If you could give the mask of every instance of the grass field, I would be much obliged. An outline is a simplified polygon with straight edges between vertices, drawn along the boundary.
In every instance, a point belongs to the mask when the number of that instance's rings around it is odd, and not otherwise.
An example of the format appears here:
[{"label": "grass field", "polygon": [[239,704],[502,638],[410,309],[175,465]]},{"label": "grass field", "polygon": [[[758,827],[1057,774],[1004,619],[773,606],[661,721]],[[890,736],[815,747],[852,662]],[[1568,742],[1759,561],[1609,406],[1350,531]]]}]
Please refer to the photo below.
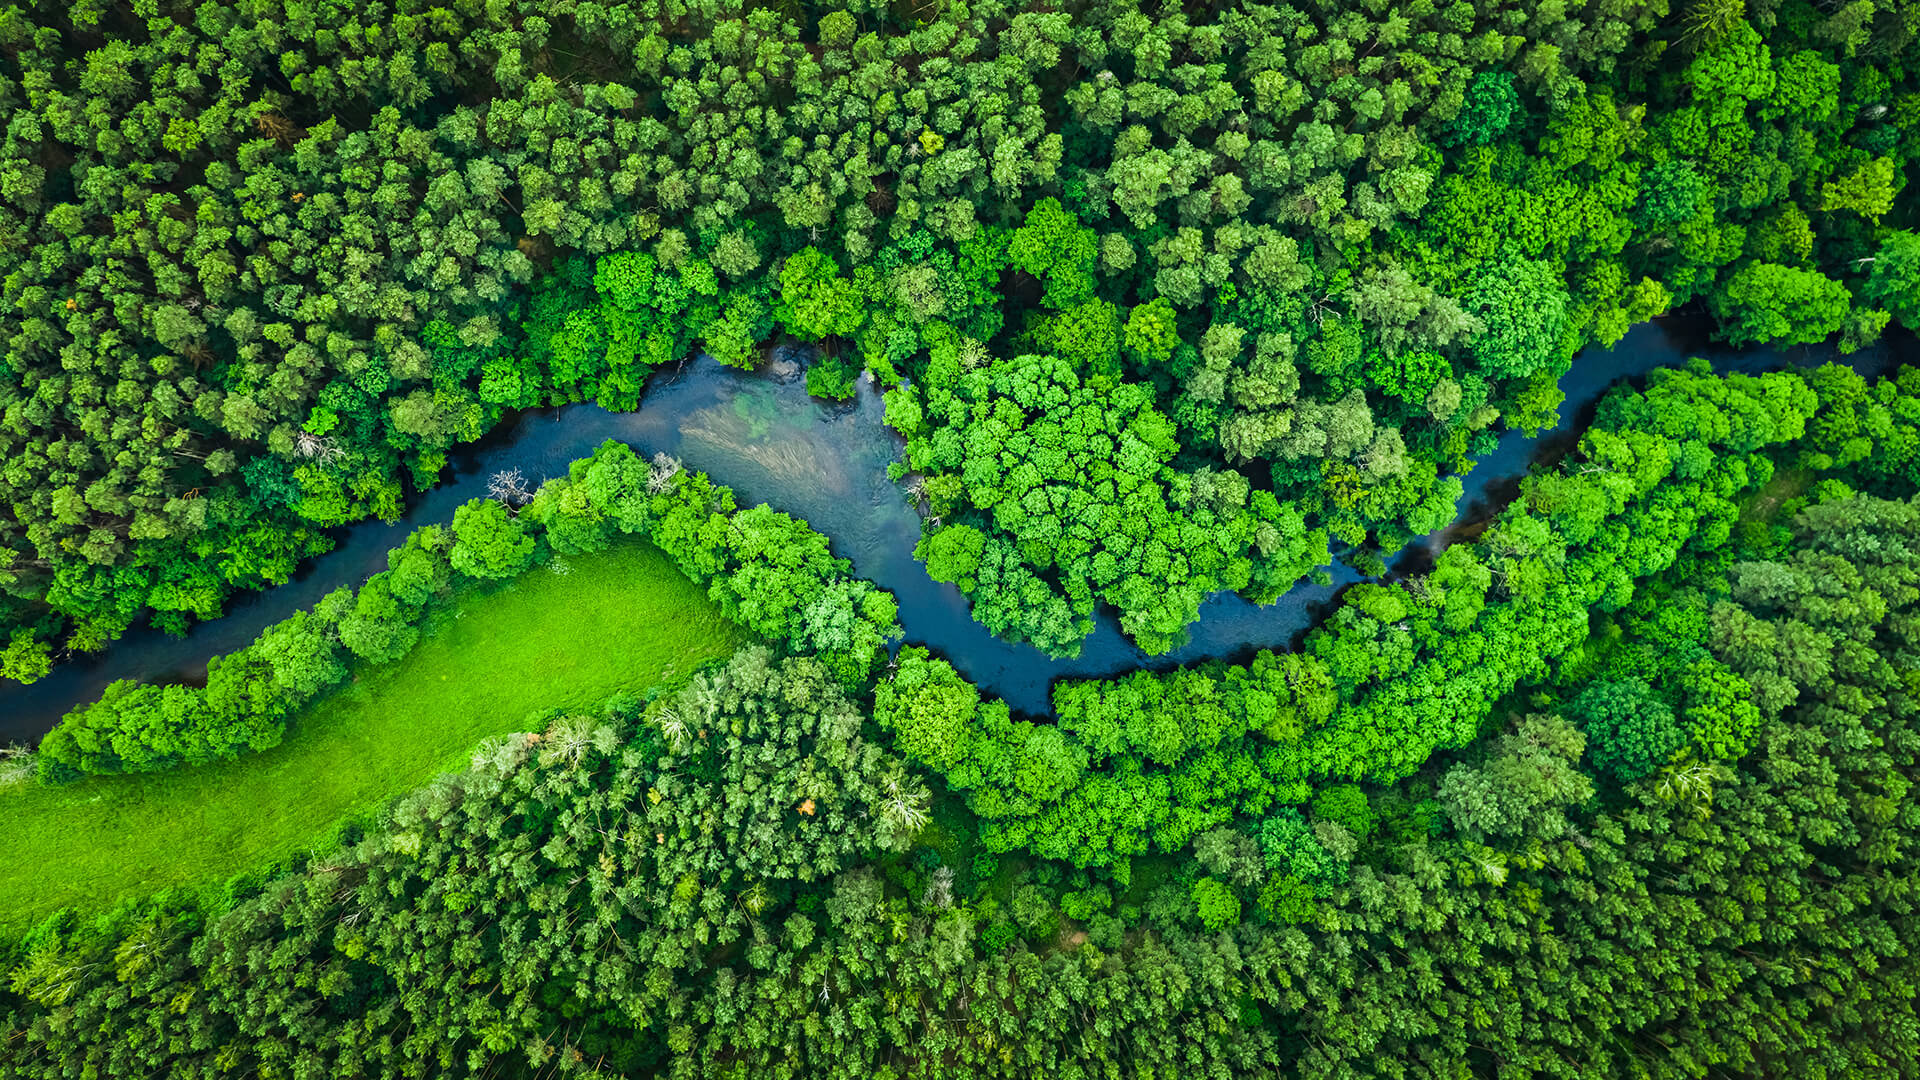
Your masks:
[{"label": "grass field", "polygon": [[666,557],[645,541],[629,541],[597,555],[571,557],[564,577],[541,567],[501,586],[463,593],[440,610],[413,653],[388,667],[356,666],[354,681],[297,714],[282,745],[261,755],[166,773],[99,778],[61,789],[27,783],[0,790],[0,829],[8,850],[0,866],[0,930],[16,932],[64,905],[88,912],[166,888],[216,891],[232,876],[299,852],[331,834],[336,824],[465,762],[471,749],[485,737],[524,729],[529,713],[546,707],[591,705],[615,692],[682,678],[706,660],[726,655],[746,639]]}]

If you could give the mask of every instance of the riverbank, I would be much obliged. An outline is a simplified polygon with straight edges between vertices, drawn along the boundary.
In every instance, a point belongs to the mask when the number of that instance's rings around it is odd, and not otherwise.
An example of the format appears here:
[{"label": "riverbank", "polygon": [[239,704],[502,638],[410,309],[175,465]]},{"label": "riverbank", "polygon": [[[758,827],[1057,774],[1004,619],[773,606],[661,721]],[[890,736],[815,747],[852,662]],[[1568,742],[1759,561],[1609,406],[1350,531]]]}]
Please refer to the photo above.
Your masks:
[{"label": "riverbank", "polygon": [[487,737],[524,729],[528,714],[541,708],[588,706],[614,693],[683,678],[705,661],[725,656],[747,638],[664,555],[644,540],[623,540],[601,554],[567,558],[564,575],[541,567],[502,585],[469,590],[438,610],[413,652],[389,666],[356,665],[353,681],[297,714],[281,747],[233,761],[162,773],[100,778],[57,789],[30,783],[0,790],[0,818],[8,835],[9,857],[0,875],[0,932],[17,932],[62,906],[101,911],[122,899],[176,887],[210,893],[233,876],[300,853],[332,835],[338,824],[463,763],[474,746]]},{"label": "riverbank", "polygon": [[[1332,562],[1326,584],[1303,581],[1272,605],[1257,605],[1233,593],[1218,594],[1205,603],[1184,647],[1153,658],[1134,647],[1104,610],[1078,658],[1058,660],[1029,645],[1002,641],[972,619],[970,604],[954,585],[932,581],[912,554],[922,522],[886,471],[901,453],[898,436],[884,424],[883,396],[864,380],[848,404],[811,399],[796,369],[778,364],[788,353],[776,349],[776,361],[757,372],[740,371],[703,356],[651,378],[640,410],[614,414],[589,403],[525,413],[457,456],[449,481],[424,494],[398,523],[357,525],[338,550],[316,560],[297,581],[238,602],[228,617],[196,626],[184,641],[138,630],[100,656],[64,665],[31,687],[0,680],[0,741],[33,742],[75,705],[95,700],[110,679],[191,680],[204,674],[206,658],[243,648],[262,630],[342,584],[356,584],[385,565],[385,552],[417,526],[449,520],[457,504],[484,494],[490,473],[517,468],[531,481],[559,475],[609,437],[630,444],[645,456],[664,451],[733,490],[742,506],[764,503],[808,522],[854,565],[854,574],[894,593],[907,643],[927,645],[952,662],[974,684],[1028,716],[1048,716],[1050,686],[1060,678],[1106,678],[1141,668],[1162,670],[1211,658],[1240,660],[1259,648],[1288,650],[1360,573]],[[1915,356],[1914,338],[1898,332],[1862,352],[1842,357],[1834,342],[1818,346],[1734,349],[1712,343],[1705,320],[1681,315],[1638,326],[1614,346],[1584,349],[1560,384],[1566,396],[1557,426],[1534,435],[1509,430],[1466,476],[1455,524],[1408,547],[1395,566],[1419,565],[1465,529],[1489,520],[1512,496],[1534,461],[1556,459],[1576,442],[1608,388],[1699,355],[1720,372],[1759,372],[1840,359],[1871,378]]]}]

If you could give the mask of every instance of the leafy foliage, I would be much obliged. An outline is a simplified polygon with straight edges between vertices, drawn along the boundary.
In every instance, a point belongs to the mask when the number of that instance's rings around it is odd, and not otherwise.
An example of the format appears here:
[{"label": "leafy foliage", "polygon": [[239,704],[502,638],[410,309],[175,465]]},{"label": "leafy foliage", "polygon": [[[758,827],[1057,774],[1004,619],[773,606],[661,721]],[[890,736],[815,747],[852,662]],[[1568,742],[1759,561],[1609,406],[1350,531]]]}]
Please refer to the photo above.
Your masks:
[{"label": "leafy foliage", "polygon": [[[1435,517],[1446,483],[1494,424],[1536,428],[1553,410],[1551,376],[1584,340],[1615,341],[1630,323],[1703,298],[1733,341],[1871,341],[1902,309],[1893,209],[1913,157],[1907,22],[1887,3],[1788,16],[1708,2],[1668,21],[1647,3],[1536,12],[1508,3],[1369,11],[1255,4],[1172,12],[1126,0],[1040,13],[997,3],[927,11],[644,4],[630,15],[554,13],[529,0],[458,10],[414,5],[318,16],[214,1],[184,19],[32,4],[7,19],[9,127],[0,148],[6,360],[0,362],[0,557],[9,569],[0,615],[7,677],[39,677],[56,651],[99,649],[144,614],[172,631],[217,615],[232,592],[285,581],[336,525],[399,514],[408,490],[433,484],[455,444],[477,438],[512,410],[577,401],[634,409],[649,371],[698,349],[747,368],[776,332],[824,342],[836,355],[809,374],[821,394],[843,395],[861,368],[885,386],[924,380],[937,351],[970,339],[999,357],[1042,352],[1075,363],[1088,385],[1146,378],[1184,453],[1180,469],[1268,464],[1282,510],[1388,554]],[[1290,554],[1244,588],[1257,599],[1286,586]],[[1085,601],[1067,596],[1042,632],[1061,640]],[[1143,615],[1143,642],[1158,649],[1174,618]],[[1179,558],[1211,562],[1206,544],[1174,538]]]},{"label": "leafy foliage", "polygon": [[1654,771],[1687,742],[1670,707],[1658,698],[1644,682],[1631,679],[1594,684],[1568,706],[1569,717],[1585,732],[1597,768],[1621,780],[1636,780]]},{"label": "leafy foliage", "polygon": [[357,592],[344,587],[263,633],[251,647],[211,662],[205,688],[117,681],[97,702],[75,709],[45,737],[35,761],[39,777],[66,783],[88,774],[155,771],[278,746],[288,716],[344,679],[347,658],[389,664],[413,649],[432,604],[446,596],[457,573],[466,579],[495,580],[521,574],[551,546],[570,553],[604,548],[613,529],[648,535],[692,580],[704,584],[725,615],[763,637],[820,656],[847,683],[860,683],[882,654],[882,645],[899,633],[893,598],[867,582],[851,580],[848,563],[830,555],[826,539],[803,523],[760,506],[736,512],[731,492],[664,460],[646,465],[626,445],[610,442],[532,495],[526,514],[516,516],[499,500],[473,500],[456,510],[453,531],[425,525],[388,554],[389,570],[373,575]]},{"label": "leafy foliage", "polygon": [[[287,580],[340,524],[387,517],[510,411],[573,402],[637,408],[648,372],[698,349],[745,369],[778,332],[823,344],[808,389],[843,398],[869,373],[929,506],[918,555],[993,631],[1072,654],[1103,603],[1148,653],[1169,651],[1210,592],[1273,600],[1339,540],[1365,568],[1450,519],[1473,454],[1552,422],[1570,356],[1677,305],[1702,304],[1733,344],[1871,343],[1894,319],[1914,327],[1919,256],[1899,199],[1919,149],[1911,13],[1895,3],[1334,4],[814,5],[532,3],[320,9],[211,1],[196,7],[29,4],[0,14],[0,338],[0,675],[41,678],[58,652],[99,649],[144,615],[169,631],[218,615],[232,592]],[[35,761],[43,779],[154,771],[273,746],[290,712],[369,664],[404,655],[447,590],[642,534],[767,643],[667,694],[544,716],[319,854],[232,884],[224,905],[158,899],[89,920],[63,914],[0,950],[0,1069],[19,1076],[581,1074],[705,1076],[1894,1075],[1916,1058],[1913,851],[1920,372],[1870,384],[1838,368],[1714,380],[1698,364],[1610,394],[1568,460],[1534,470],[1513,504],[1419,574],[1353,588],[1296,652],[1055,686],[1055,724],[1018,719],[922,648],[886,658],[898,612],[804,523],[611,443],[519,508],[483,501],[410,538],[362,588],[339,591],[211,667],[206,687],[118,685],[49,734]]]},{"label": "leafy foliage", "polygon": [[1025,355],[964,372],[957,362],[936,372],[924,386],[924,412],[954,422],[918,429],[908,441],[907,462],[922,472],[960,476],[968,502],[945,515],[955,520],[929,529],[916,552],[937,579],[961,583],[974,600],[976,619],[1001,634],[1071,656],[1089,630],[1096,600],[1119,608],[1122,627],[1150,653],[1173,647],[1210,592],[1250,588],[1256,575],[1291,582],[1319,558],[1300,520],[1233,471],[1181,474],[1168,467],[1179,448],[1172,423],[1152,407],[1150,389],[1134,382],[1099,387],[1056,356]]},{"label": "leafy foliage", "polygon": [[[156,900],[92,922],[57,916],[11,947],[0,1002],[13,1070],[27,1076],[264,1067],[294,1054],[337,1076],[600,1066],[643,1073],[668,1060],[688,1075],[729,1075],[742,1064],[814,1075],[992,1076],[1204,1062],[1226,1075],[1278,1071],[1290,1046],[1357,1075],[1453,1076],[1479,1045],[1556,1077],[1631,1066],[1677,1080],[1697,1057],[1761,1073],[1843,1072],[1911,1050],[1913,914],[1900,885],[1912,864],[1910,765],[1920,511],[1912,502],[1839,495],[1810,503],[1750,555],[1729,560],[1697,550],[1661,573],[1780,633],[1796,622],[1816,632],[1799,660],[1825,672],[1768,713],[1769,733],[1749,762],[1669,767],[1622,785],[1612,806],[1584,798],[1580,732],[1554,713],[1532,713],[1440,783],[1454,837],[1429,825],[1418,802],[1426,777],[1363,798],[1383,810],[1378,843],[1358,842],[1352,790],[1196,837],[1193,865],[1126,892],[1047,862],[972,882],[946,861],[948,823],[931,824],[927,791],[863,733],[863,712],[818,662],[750,649],[650,704],[620,698],[601,711],[536,716],[537,731],[488,743],[471,767],[396,803],[374,827],[277,880],[244,884],[224,911]],[[1636,630],[1611,644],[1603,626],[1590,647],[1661,646]],[[1464,794],[1476,783],[1521,801],[1495,804]],[[1731,636],[1715,651],[1759,674]],[[1766,1037],[1792,1019],[1796,1040]],[[921,695],[896,687],[895,711]],[[1404,963],[1380,963],[1383,938]]]}]

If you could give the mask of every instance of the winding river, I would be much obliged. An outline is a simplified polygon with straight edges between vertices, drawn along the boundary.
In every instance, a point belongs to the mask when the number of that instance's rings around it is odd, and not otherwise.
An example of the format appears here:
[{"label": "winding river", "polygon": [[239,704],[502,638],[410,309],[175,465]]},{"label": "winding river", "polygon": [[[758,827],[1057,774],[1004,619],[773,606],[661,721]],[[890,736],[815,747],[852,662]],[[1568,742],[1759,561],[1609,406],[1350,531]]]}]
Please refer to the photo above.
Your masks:
[{"label": "winding river", "polygon": [[[1111,614],[1103,614],[1078,658],[1058,661],[1031,647],[999,641],[971,619],[967,601],[954,586],[932,582],[912,556],[921,519],[885,474],[901,444],[882,421],[882,397],[863,381],[854,401],[838,405],[810,399],[793,360],[778,354],[760,373],[740,372],[703,357],[653,376],[638,412],[612,413],[588,404],[525,413],[456,455],[447,481],[415,498],[397,523],[371,522],[337,532],[337,549],[312,561],[287,585],[234,598],[227,614],[175,639],[142,626],[102,653],[66,662],[31,686],[0,680],[0,742],[36,740],[75,705],[96,699],[112,680],[182,681],[203,678],[207,659],[248,645],[263,628],[311,605],[340,584],[356,584],[385,567],[386,552],[421,524],[450,521],[456,506],[485,492],[489,474],[518,467],[531,483],[556,475],[610,437],[650,454],[662,450],[735,490],[742,506],[762,501],[809,522],[866,578],[896,594],[906,641],[931,646],[980,687],[1024,713],[1048,713],[1048,687],[1056,677],[1108,675],[1291,646],[1342,588],[1360,577],[1342,564],[1333,564],[1331,585],[1300,584],[1272,605],[1257,606],[1233,594],[1218,594],[1205,604],[1184,648],[1149,658],[1126,641]],[[1562,380],[1561,425],[1534,438],[1510,431],[1467,477],[1456,524],[1483,519],[1509,498],[1531,462],[1562,454],[1591,418],[1594,405],[1608,386],[1701,355],[1719,371],[1760,371],[1841,358],[1870,378],[1916,357],[1914,339],[1904,335],[1843,359],[1831,346],[1735,351],[1709,345],[1701,320],[1677,318],[1639,325],[1613,348],[1588,348]]]}]

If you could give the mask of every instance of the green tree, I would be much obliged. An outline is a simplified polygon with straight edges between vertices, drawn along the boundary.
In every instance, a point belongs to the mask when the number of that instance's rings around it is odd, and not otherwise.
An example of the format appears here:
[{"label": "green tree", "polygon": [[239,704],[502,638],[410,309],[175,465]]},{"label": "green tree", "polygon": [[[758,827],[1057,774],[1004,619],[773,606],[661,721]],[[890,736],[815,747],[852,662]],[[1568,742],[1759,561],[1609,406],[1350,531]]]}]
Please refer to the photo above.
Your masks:
[{"label": "green tree", "polygon": [[53,668],[49,647],[30,629],[20,629],[14,631],[6,648],[0,651],[0,677],[13,679],[23,683],[31,683],[46,675]]},{"label": "green tree", "polygon": [[1462,310],[1479,321],[1482,328],[1465,336],[1465,345],[1479,371],[1500,378],[1522,378],[1553,369],[1566,358],[1566,338],[1571,300],[1558,269],[1542,259],[1500,258],[1478,269],[1462,298]]},{"label": "green tree", "polygon": [[1194,881],[1191,892],[1198,916],[1203,926],[1210,931],[1217,932],[1239,924],[1241,916],[1241,903],[1239,898],[1228,885],[1212,877],[1202,877]]},{"label": "green tree", "polygon": [[1878,157],[1860,166],[1847,175],[1825,182],[1821,192],[1821,209],[1827,211],[1852,211],[1875,223],[1892,209],[1897,188],[1894,161],[1887,157]]},{"label": "green tree", "polygon": [[1584,731],[1596,767],[1622,781],[1640,779],[1665,762],[1685,744],[1686,738],[1670,706],[1644,682],[1635,678],[1595,683],[1566,706],[1566,715]]},{"label": "green tree", "polygon": [[1894,230],[1889,232],[1876,251],[1863,292],[1866,296],[1880,304],[1905,326],[1911,329],[1920,328],[1920,235],[1910,231]]},{"label": "green tree", "polygon": [[1335,852],[1331,851],[1296,809],[1282,808],[1261,822],[1258,833],[1260,846],[1266,857],[1269,868],[1307,883],[1323,893],[1334,885],[1347,879],[1347,865]]},{"label": "green tree", "polygon": [[839,276],[839,270],[832,257],[810,246],[785,259],[780,271],[780,300],[774,314],[792,333],[812,341],[834,336],[848,336],[857,331],[866,316],[853,282]]},{"label": "green tree", "polygon": [[334,628],[322,618],[310,612],[302,611],[264,631],[253,647],[256,653],[270,665],[275,681],[295,697],[304,700],[337,683],[346,676],[346,668],[339,655]]},{"label": "green tree", "polygon": [[1710,189],[1707,179],[1688,161],[1672,160],[1655,165],[1641,174],[1639,200],[1633,211],[1634,222],[1639,228],[1657,230],[1693,219],[1708,205]]},{"label": "green tree", "polygon": [[1124,346],[1144,366],[1149,367],[1166,364],[1172,357],[1179,342],[1176,313],[1171,303],[1164,298],[1158,298],[1129,309],[1124,331]]},{"label": "green tree", "polygon": [[1821,342],[1840,329],[1847,316],[1850,300],[1845,286],[1817,272],[1768,263],[1751,263],[1732,273],[1721,288],[1711,295],[1708,301],[1728,340],[1736,344],[1764,343],[1801,344]]},{"label": "green tree", "polygon": [[410,651],[419,638],[418,609],[403,604],[394,594],[392,571],[374,574],[354,596],[353,606],[339,622],[340,642],[357,656],[374,663],[389,663]]},{"label": "green tree", "polygon": [[1039,200],[1027,214],[1025,223],[1013,232],[1007,258],[1014,267],[1041,280],[1045,288],[1045,302],[1056,310],[1065,310],[1086,299],[1095,286],[1094,267],[1098,252],[1098,236],[1093,230],[1083,227],[1075,215],[1063,207],[1056,198]]},{"label": "green tree", "polygon": [[1592,797],[1593,784],[1576,766],[1588,742],[1578,729],[1556,714],[1533,714],[1521,720],[1514,731],[1493,741],[1482,764],[1456,764],[1445,774],[1436,795],[1457,830],[1471,839],[1528,834],[1551,839],[1567,829],[1563,809]]},{"label": "green tree", "polygon": [[915,547],[914,556],[925,563],[928,575],[935,581],[956,583],[965,593],[976,587],[987,542],[986,535],[976,528],[963,524],[953,524],[927,532]]},{"label": "green tree", "polygon": [[980,706],[980,694],[944,660],[935,660],[924,647],[910,646],[900,650],[893,674],[876,686],[874,716],[883,729],[893,732],[897,749],[911,759],[947,773],[971,754],[972,724]]},{"label": "green tree", "polygon": [[1495,141],[1509,129],[1521,112],[1521,104],[1513,73],[1508,71],[1483,71],[1475,75],[1468,87],[1462,104],[1447,127],[1446,140],[1455,145],[1486,145]]},{"label": "green tree", "polygon": [[473,499],[456,509],[452,526],[456,540],[451,551],[451,566],[468,577],[483,579],[500,579],[514,576],[525,570],[532,560],[536,545],[536,538],[529,535],[523,522],[510,514],[504,505],[494,500]]}]

